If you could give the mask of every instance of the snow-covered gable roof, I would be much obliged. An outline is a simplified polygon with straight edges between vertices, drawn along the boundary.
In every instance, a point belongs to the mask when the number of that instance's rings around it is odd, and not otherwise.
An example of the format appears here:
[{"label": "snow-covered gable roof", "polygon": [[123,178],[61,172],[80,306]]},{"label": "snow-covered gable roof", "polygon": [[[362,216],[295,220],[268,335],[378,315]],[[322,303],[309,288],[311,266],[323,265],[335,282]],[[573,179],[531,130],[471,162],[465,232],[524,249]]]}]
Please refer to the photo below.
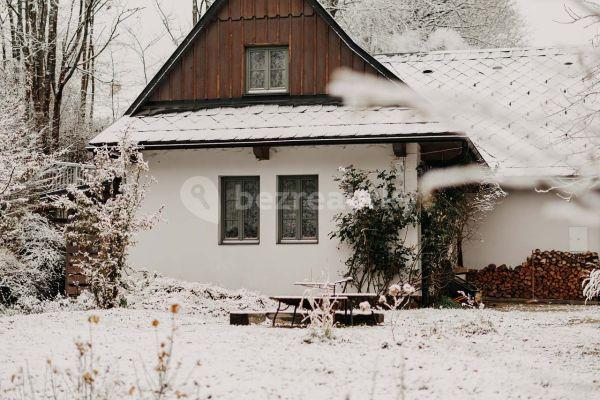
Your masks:
[{"label": "snow-covered gable roof", "polygon": [[490,166],[497,166],[500,172],[509,175],[568,175],[577,173],[577,169],[589,161],[590,154],[600,152],[600,144],[594,141],[591,133],[600,128],[591,115],[600,108],[598,95],[593,94],[598,83],[599,62],[596,54],[591,54],[590,49],[573,48],[569,49],[510,49],[451,51],[381,55],[376,58],[393,71],[414,90],[442,108],[446,105],[446,121],[456,125],[456,130],[469,132],[470,137]]},{"label": "snow-covered gable roof", "polygon": [[94,146],[118,142],[126,132],[128,140],[136,141],[147,148],[171,148],[189,145],[203,146],[268,144],[336,142],[344,139],[367,142],[372,140],[436,135],[442,138],[447,135],[454,137],[443,124],[423,118],[417,111],[401,107],[357,109],[336,105],[254,105],[242,107],[221,107],[201,109],[196,111],[176,112],[152,115],[124,116],[89,143]]}]

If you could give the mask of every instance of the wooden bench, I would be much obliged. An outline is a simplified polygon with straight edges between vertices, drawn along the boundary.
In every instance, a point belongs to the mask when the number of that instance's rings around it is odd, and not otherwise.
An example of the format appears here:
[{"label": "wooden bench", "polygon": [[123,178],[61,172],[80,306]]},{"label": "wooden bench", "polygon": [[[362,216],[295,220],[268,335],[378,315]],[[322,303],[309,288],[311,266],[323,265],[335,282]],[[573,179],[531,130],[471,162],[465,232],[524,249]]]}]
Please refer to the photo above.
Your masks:
[{"label": "wooden bench", "polygon": [[241,312],[230,312],[230,325],[243,325],[260,324],[266,321],[267,314],[263,312],[245,312],[239,311]]},{"label": "wooden bench", "polygon": [[[359,325],[377,325],[384,322],[384,314],[381,312],[374,312],[370,313],[362,312],[356,312],[351,316],[345,313],[339,311],[335,313],[335,323],[348,326]],[[230,312],[230,324],[240,326],[259,325],[264,324],[267,320],[271,320],[275,319],[275,312],[262,312],[240,311]],[[279,312],[277,315],[279,322],[285,322],[291,324],[294,320],[294,326],[309,323],[308,317],[302,311],[298,311],[295,317],[292,312]]]},{"label": "wooden bench", "polygon": [[375,310],[377,306],[379,299],[379,295],[371,293],[344,293],[339,296],[343,296],[348,299],[345,303],[345,312],[346,316],[349,312],[350,318],[350,325],[354,325],[354,309],[358,308],[359,305],[364,302],[368,302],[371,310],[371,314],[375,321]]}]

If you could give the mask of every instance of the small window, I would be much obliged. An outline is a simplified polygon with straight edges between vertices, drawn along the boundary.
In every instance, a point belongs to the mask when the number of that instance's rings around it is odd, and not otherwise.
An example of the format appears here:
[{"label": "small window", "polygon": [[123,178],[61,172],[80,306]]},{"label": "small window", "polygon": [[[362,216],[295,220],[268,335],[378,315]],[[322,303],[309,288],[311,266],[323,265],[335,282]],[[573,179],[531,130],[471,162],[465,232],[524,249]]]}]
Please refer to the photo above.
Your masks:
[{"label": "small window", "polygon": [[248,94],[275,93],[288,93],[288,47],[253,47],[247,49],[247,71],[246,86]]},{"label": "small window", "polygon": [[221,181],[221,239],[222,243],[258,242],[259,238],[259,219],[260,215],[259,200],[260,194],[259,177],[224,177]]},{"label": "small window", "polygon": [[279,243],[286,243],[303,242],[316,243],[318,239],[318,176],[280,176],[279,181]]}]

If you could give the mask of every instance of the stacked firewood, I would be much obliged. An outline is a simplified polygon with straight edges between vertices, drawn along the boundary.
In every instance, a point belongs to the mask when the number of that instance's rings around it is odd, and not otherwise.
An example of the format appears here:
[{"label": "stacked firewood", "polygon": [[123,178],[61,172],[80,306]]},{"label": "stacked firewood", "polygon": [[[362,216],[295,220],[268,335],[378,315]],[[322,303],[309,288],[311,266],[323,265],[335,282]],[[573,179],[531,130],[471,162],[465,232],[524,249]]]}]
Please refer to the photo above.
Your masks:
[{"label": "stacked firewood", "polygon": [[589,270],[600,267],[598,253],[574,253],[555,251],[545,251],[535,250],[531,256],[521,265],[511,269],[505,265],[497,266],[492,264],[482,270],[468,272],[467,279],[481,290],[485,296],[499,298],[546,299],[571,300],[583,300],[582,291],[582,283],[589,274]]}]

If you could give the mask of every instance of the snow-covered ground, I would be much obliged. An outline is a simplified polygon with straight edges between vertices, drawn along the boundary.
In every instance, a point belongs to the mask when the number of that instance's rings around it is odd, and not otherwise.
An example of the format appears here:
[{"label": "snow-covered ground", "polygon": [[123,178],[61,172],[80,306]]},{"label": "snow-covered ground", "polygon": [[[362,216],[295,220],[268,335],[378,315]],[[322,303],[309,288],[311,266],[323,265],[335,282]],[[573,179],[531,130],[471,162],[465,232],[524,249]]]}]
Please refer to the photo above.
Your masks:
[{"label": "snow-covered ground", "polygon": [[[177,317],[174,359],[183,361],[176,384],[193,398],[210,399],[452,399],[598,399],[600,395],[600,307],[560,307],[538,306],[534,308],[491,310],[410,310],[388,315],[385,326],[344,328],[337,329],[335,341],[306,343],[307,329],[273,328],[267,325],[240,327],[228,325],[226,315],[207,317],[206,313],[183,308]],[[42,390],[48,359],[61,368],[74,368],[77,360],[74,344],[76,338],[89,338],[89,315],[99,315],[99,324],[93,326],[93,350],[99,366],[110,366],[112,376],[118,376],[126,388],[145,380],[144,367],[152,369],[156,360],[157,338],[150,321],[159,320],[159,338],[168,336],[171,314],[144,308],[107,311],[65,311],[33,315],[0,317],[0,388],[3,398],[16,398],[3,391],[9,388],[12,373],[25,366],[34,386]],[[397,326],[393,332],[389,322],[397,318]],[[193,369],[198,360],[202,365]]]}]

